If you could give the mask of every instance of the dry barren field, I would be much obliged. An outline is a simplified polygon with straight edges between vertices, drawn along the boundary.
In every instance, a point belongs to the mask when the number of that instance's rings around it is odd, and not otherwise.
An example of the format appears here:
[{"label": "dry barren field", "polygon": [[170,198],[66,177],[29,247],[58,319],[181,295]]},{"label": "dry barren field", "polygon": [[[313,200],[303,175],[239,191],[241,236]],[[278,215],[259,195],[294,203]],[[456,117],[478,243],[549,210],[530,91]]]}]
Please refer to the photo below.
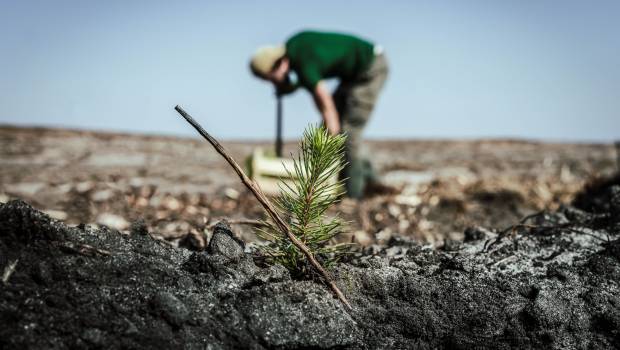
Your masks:
[{"label": "dry barren field", "polygon": [[[203,234],[211,224],[222,218],[232,220],[264,218],[261,208],[224,161],[205,141],[197,139],[50,129],[2,127],[0,131],[0,201],[18,198],[71,225],[85,224],[104,225],[123,231],[135,220],[144,219],[149,229],[166,240],[176,243],[187,236],[185,243],[200,246],[204,244]],[[544,209],[555,209],[570,199],[587,181],[616,171],[617,155],[613,145],[550,143],[510,140],[443,141],[401,140],[368,142],[374,163],[385,182],[401,189],[401,194],[368,198],[359,202],[344,199],[331,213],[340,215],[351,223],[345,240],[352,240],[365,246],[384,243],[396,235],[409,236],[419,241],[441,246],[447,240],[461,240],[465,228],[479,226],[502,229],[526,215]],[[223,141],[224,145],[240,163],[257,147],[270,148],[271,143]],[[244,225],[233,225],[235,232],[247,241],[256,240],[252,228]],[[295,152],[296,142],[287,142],[284,153]]]}]

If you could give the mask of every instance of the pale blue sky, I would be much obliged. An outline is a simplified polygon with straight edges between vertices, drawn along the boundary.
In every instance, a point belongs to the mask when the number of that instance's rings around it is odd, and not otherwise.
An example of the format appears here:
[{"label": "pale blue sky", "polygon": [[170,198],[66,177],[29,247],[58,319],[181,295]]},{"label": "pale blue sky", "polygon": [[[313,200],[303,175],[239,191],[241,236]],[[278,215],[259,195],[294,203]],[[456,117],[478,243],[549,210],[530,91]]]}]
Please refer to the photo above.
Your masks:
[{"label": "pale blue sky", "polygon": [[[385,46],[392,73],[366,132],[371,137],[426,138],[517,137],[560,140],[607,141],[620,138],[620,1],[523,0],[385,1],[89,1],[61,1],[0,0],[0,124],[42,125],[169,134],[195,135],[173,110],[173,105],[180,104],[216,136],[226,138],[273,138],[275,107],[270,86],[253,78],[247,68],[248,56],[261,44],[284,41],[291,33],[303,28],[326,29],[356,33]],[[299,136],[305,125],[320,120],[307,93],[302,91],[285,100],[285,137]]]}]

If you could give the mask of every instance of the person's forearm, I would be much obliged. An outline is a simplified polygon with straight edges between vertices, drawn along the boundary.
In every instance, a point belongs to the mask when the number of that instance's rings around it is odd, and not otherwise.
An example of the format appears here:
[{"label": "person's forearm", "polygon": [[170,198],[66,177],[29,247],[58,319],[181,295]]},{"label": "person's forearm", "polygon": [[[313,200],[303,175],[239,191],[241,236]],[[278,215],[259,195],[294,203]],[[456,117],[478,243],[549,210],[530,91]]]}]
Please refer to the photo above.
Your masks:
[{"label": "person's forearm", "polygon": [[338,112],[335,106],[335,104],[331,95],[323,82],[319,82],[315,88],[313,95],[315,103],[321,114],[324,122],[325,126],[332,135],[337,135],[341,131]]},{"label": "person's forearm", "polygon": [[336,135],[341,132],[340,131],[340,126],[339,117],[337,112],[335,108],[327,109],[323,111],[322,110],[322,115],[325,126],[327,128],[331,135]]}]

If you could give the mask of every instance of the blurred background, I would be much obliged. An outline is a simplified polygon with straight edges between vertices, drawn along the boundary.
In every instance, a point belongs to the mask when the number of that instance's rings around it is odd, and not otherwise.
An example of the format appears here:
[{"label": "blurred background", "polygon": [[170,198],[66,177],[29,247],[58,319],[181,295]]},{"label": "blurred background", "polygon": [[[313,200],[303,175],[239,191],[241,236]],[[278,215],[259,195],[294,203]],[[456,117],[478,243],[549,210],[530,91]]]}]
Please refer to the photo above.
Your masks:
[{"label": "blurred background", "polygon": [[[392,72],[366,134],[374,138],[438,138],[512,137],[577,141],[609,141],[620,137],[620,27],[618,23],[619,1],[498,1],[482,0],[460,1],[319,1],[306,2],[272,1],[251,2],[243,1],[6,1],[0,2],[0,105],[0,123],[55,126],[162,134],[193,135],[192,131],[176,117],[172,107],[178,103],[199,118],[219,137],[239,139],[264,139],[274,137],[274,101],[271,87],[252,78],[247,67],[249,57],[258,45],[281,42],[300,29],[334,30],[357,34],[385,46]],[[308,123],[320,120],[307,93],[298,93],[285,100],[284,136],[297,138]]]},{"label": "blurred background", "polygon": [[[332,210],[352,223],[344,239],[367,245],[385,242],[399,234],[437,245],[462,238],[466,227],[501,228],[518,221],[523,216],[542,209],[554,209],[566,203],[590,180],[616,172],[618,156],[612,142],[620,138],[620,1],[388,1],[260,1],[0,1],[0,202],[21,198],[66,223],[106,225],[126,232],[133,221],[143,218],[153,234],[174,243],[189,239],[189,245],[200,249],[209,226],[220,218],[238,220],[263,218],[261,209],[223,161],[172,109],[178,103],[203,124],[240,162],[258,147],[271,148],[275,131],[275,101],[272,87],[249,74],[248,58],[259,45],[280,43],[302,28],[354,33],[384,46],[392,72],[366,130],[375,165],[385,183],[401,189],[400,195],[372,197],[360,202],[345,200]],[[284,99],[285,155],[296,150],[295,142],[308,123],[320,121],[309,94],[302,91]],[[237,225],[234,230],[246,240],[254,240],[251,227]]]}]

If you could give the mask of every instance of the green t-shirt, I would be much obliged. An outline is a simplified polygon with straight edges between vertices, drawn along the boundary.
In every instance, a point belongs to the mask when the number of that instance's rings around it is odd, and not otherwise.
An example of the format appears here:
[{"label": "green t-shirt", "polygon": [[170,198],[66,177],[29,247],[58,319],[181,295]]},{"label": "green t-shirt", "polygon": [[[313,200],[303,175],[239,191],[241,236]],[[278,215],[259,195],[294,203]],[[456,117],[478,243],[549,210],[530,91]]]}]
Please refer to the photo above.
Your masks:
[{"label": "green t-shirt", "polygon": [[328,78],[338,78],[345,81],[353,80],[365,71],[370,65],[374,57],[374,45],[368,41],[349,35],[336,33],[309,31],[301,31],[286,41],[286,55],[289,59],[291,68],[297,75],[300,85],[312,92],[320,80]]}]

